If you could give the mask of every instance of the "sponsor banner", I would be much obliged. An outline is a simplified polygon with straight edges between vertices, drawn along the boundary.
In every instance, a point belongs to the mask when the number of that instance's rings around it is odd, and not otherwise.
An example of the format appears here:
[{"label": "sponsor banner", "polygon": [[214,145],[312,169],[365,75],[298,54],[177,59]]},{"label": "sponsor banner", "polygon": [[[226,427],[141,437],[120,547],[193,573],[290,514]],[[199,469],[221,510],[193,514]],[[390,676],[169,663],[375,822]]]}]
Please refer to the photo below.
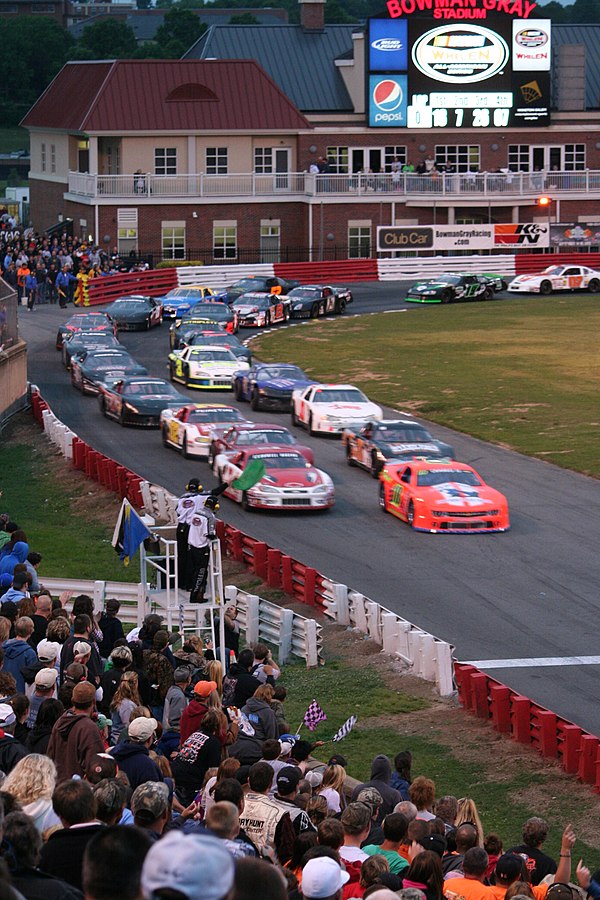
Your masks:
[{"label": "sponsor banner", "polygon": [[494,246],[494,225],[480,224],[476,225],[434,226],[434,250],[477,250],[488,249]]},{"label": "sponsor banner", "polygon": [[369,29],[369,67],[372,72],[384,71],[391,72],[406,72],[408,59],[407,47],[408,43],[407,24],[405,20],[399,22],[383,19],[371,19]]},{"label": "sponsor banner", "polygon": [[433,248],[433,226],[377,226],[377,251],[421,250]]},{"label": "sponsor banner", "polygon": [[551,65],[551,21],[546,19],[523,20],[518,18],[512,22],[512,51],[513,71],[550,71]]},{"label": "sponsor banner", "polygon": [[550,72],[524,73],[518,73],[514,72],[512,78],[512,83],[514,98],[514,104],[511,114],[510,124],[514,126],[544,126],[550,124]]},{"label": "sponsor banner", "polygon": [[428,14],[435,19],[452,20],[477,20],[486,19],[489,14],[492,18],[496,11],[513,16],[526,19],[536,7],[536,3],[531,0],[387,0],[386,5],[390,18],[394,19],[415,14]]},{"label": "sponsor banner", "polygon": [[407,92],[407,75],[384,76],[372,75],[369,78],[369,126],[374,127],[406,127]]},{"label": "sponsor banner", "polygon": [[592,224],[580,223],[550,224],[550,244],[553,246],[568,245],[577,246],[591,246],[600,244],[600,224],[596,223]]},{"label": "sponsor banner", "polygon": [[428,79],[449,84],[461,90],[465,86],[486,80],[504,71],[509,59],[509,46],[501,35],[487,27],[476,25],[449,24],[435,27],[420,35],[412,45],[412,62],[418,72]]},{"label": "sponsor banner", "polygon": [[494,246],[504,246],[509,245],[515,247],[548,247],[550,242],[549,239],[549,225],[544,223],[532,223],[514,224],[498,224],[494,225]]}]

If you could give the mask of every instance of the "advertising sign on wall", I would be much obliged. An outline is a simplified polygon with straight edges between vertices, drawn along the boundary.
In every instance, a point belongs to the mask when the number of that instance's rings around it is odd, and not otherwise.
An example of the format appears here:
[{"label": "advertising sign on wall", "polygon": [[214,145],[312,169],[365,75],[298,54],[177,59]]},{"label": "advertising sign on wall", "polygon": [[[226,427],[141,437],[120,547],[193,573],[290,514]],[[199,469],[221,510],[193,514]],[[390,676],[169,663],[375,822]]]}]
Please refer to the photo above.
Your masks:
[{"label": "advertising sign on wall", "polygon": [[549,224],[541,223],[512,224],[498,224],[494,226],[494,246],[501,246],[509,245],[515,247],[549,247]]},{"label": "advertising sign on wall", "polygon": [[407,21],[397,22],[386,19],[375,19],[370,30],[369,41],[369,68],[370,72],[388,71],[406,72],[408,56],[407,49],[408,45],[407,26]]},{"label": "advertising sign on wall", "polygon": [[513,71],[549,71],[551,66],[551,21],[544,19],[530,21],[519,19],[512,22],[513,31],[512,40],[512,63]]},{"label": "advertising sign on wall", "polygon": [[499,224],[405,226],[378,226],[377,231],[377,251],[433,250],[438,251],[466,251],[488,250],[500,247],[510,246],[514,248],[549,247],[549,226],[543,223],[509,223]]},{"label": "advertising sign on wall", "polygon": [[600,223],[590,224],[580,223],[551,224],[550,229],[550,242],[552,246],[566,245],[579,246],[585,246],[600,245]]},{"label": "advertising sign on wall", "polygon": [[407,75],[388,76],[378,75],[370,75],[369,80],[369,126],[374,127],[406,127],[407,96]]}]

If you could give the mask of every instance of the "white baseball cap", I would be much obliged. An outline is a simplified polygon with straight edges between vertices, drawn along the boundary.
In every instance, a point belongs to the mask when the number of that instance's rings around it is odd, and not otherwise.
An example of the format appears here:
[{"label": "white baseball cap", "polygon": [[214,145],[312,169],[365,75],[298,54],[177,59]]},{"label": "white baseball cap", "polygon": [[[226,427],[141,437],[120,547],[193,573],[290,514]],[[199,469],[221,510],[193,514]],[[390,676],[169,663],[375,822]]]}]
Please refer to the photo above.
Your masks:
[{"label": "white baseball cap", "polygon": [[151,847],[144,862],[141,879],[143,897],[148,900],[160,889],[167,888],[180,892],[189,900],[222,900],[232,888],[234,879],[234,866],[233,857],[226,848],[225,842],[208,835],[186,835],[179,831],[171,831]]},{"label": "white baseball cap", "polygon": [[44,639],[37,644],[37,652],[38,658],[42,661],[48,661],[59,658],[61,647],[58,642],[54,642]]},{"label": "white baseball cap", "polygon": [[319,857],[308,861],[302,871],[302,893],[305,900],[317,900],[335,895],[349,880],[350,876],[348,872],[342,870],[340,866],[335,860],[328,857]]},{"label": "white baseball cap", "polygon": [[35,678],[35,685],[38,687],[49,689],[55,686],[58,676],[56,669],[52,668],[43,668],[36,673]]}]

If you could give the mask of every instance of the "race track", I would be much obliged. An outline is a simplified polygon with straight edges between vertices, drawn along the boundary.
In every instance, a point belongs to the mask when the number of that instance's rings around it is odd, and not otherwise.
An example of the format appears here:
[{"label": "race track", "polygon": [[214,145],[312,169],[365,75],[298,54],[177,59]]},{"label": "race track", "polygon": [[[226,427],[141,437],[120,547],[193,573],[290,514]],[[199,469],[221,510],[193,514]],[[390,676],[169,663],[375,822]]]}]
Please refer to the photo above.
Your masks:
[{"label": "race track", "polygon": [[[459,660],[475,660],[496,678],[596,734],[600,734],[600,718],[596,627],[600,610],[598,549],[600,529],[600,482],[551,466],[432,424],[433,435],[454,444],[459,459],[471,464],[509,499],[512,530],[501,535],[430,535],[417,533],[377,508],[377,484],[365,471],[347,467],[339,440],[312,438],[300,430],[296,434],[315,449],[315,463],[330,473],[336,483],[337,501],[332,512],[315,515],[250,513],[225,499],[220,513],[225,519],[390,608],[434,634],[454,643]],[[215,481],[205,463],[183,460],[178,453],[162,448],[159,432],[122,427],[102,417],[95,399],[82,396],[72,388],[54,345],[57,324],[67,316],[59,308],[47,306],[20,312],[21,334],[29,343],[29,376],[61,420],[98,450],[177,494],[194,474],[210,485]],[[356,298],[349,314],[411,308],[389,318],[399,326],[403,315],[419,315],[424,307],[404,304],[399,283],[351,285]],[[149,333],[125,333],[119,339],[154,376],[167,377],[168,324]],[[239,404],[247,418],[290,425],[287,413],[251,413],[248,404]],[[230,399],[233,395],[184,390],[193,400]],[[520,660],[518,666],[485,665],[486,660],[501,661]],[[531,658],[545,658],[549,663],[532,665]],[[570,657],[593,657],[580,663]]]}]

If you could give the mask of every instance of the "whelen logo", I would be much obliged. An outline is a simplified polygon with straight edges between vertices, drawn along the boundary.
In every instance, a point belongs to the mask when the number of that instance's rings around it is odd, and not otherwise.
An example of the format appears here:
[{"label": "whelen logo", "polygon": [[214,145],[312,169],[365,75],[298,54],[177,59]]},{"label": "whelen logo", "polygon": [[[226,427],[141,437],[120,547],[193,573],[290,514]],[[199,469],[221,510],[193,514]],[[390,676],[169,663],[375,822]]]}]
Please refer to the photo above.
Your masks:
[{"label": "whelen logo", "polygon": [[425,33],[415,43],[412,50],[412,59],[414,64],[425,76],[434,80],[457,85],[462,85],[484,81],[502,71],[509,59],[509,49],[507,43],[499,34],[483,26],[462,24],[440,26]]},{"label": "whelen logo", "polygon": [[403,97],[402,87],[395,81],[387,79],[379,82],[375,87],[373,91],[373,101],[376,107],[383,112],[392,112],[398,109],[402,105]]},{"label": "whelen logo", "polygon": [[548,43],[548,37],[547,33],[539,29],[531,28],[529,29],[524,29],[518,32],[515,37],[515,41],[521,46],[528,49],[535,49],[543,46]]},{"label": "whelen logo", "polygon": [[396,52],[403,49],[403,43],[399,39],[389,38],[379,38],[371,43],[371,47],[376,50],[388,52]]}]

